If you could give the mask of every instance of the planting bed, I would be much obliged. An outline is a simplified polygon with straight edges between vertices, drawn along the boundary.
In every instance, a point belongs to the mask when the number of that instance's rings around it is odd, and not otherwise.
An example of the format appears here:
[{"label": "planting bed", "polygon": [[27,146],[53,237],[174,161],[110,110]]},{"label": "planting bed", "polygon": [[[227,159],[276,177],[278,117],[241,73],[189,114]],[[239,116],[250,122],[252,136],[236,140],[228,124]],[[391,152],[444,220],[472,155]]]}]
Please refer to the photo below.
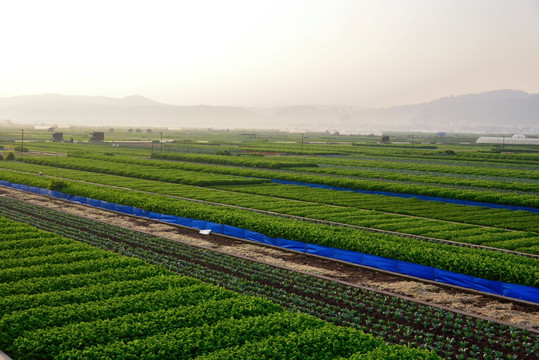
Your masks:
[{"label": "planting bed", "polygon": [[[164,265],[176,272],[187,275],[243,293],[263,296],[290,309],[308,313],[340,325],[347,325],[367,331],[392,343],[405,344],[434,350],[443,357],[458,359],[475,358],[486,354],[485,358],[498,358],[531,359],[538,350],[539,337],[535,332],[480,318],[469,316],[360,288],[347,284],[284,269],[169,240],[148,235],[68,214],[7,199],[2,197],[1,215],[25,222],[106,249],[141,258],[150,262]],[[2,189],[2,194],[29,199],[79,209],[83,207],[34,195]],[[129,226],[148,226],[149,221],[126,217],[99,210],[100,216],[113,220],[129,218]],[[345,272],[345,265],[333,265],[329,272],[347,280],[362,276],[363,272]],[[187,230],[180,230],[182,240],[197,238],[207,242],[210,237],[196,236]],[[219,237],[214,244],[229,251],[234,251],[228,244],[235,242]],[[330,261],[315,259],[306,266],[315,269]],[[520,308],[531,316],[536,316],[537,307]],[[178,231],[176,227],[159,224],[160,230]],[[281,253],[280,257],[290,261],[289,255]],[[309,261],[309,257],[302,254],[302,260],[291,261]],[[86,210],[86,214],[98,212],[94,209]]]}]

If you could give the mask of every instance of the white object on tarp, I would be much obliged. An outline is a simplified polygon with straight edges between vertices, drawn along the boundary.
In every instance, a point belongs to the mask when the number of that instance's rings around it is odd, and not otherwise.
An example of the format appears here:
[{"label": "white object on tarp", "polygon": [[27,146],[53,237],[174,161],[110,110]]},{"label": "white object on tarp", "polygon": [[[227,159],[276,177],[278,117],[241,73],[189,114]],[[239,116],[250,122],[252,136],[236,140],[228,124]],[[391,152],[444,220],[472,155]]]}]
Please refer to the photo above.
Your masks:
[{"label": "white object on tarp", "polygon": [[199,233],[205,235],[209,235],[211,233],[211,229],[206,229],[204,230],[200,230]]}]

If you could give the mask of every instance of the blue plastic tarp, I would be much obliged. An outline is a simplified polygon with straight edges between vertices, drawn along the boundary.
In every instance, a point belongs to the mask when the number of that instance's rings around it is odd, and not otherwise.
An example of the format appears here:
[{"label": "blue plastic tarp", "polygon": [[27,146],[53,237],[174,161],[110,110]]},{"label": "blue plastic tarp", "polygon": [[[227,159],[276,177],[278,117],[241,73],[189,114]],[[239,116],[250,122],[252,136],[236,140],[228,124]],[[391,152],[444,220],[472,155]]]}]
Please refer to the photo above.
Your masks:
[{"label": "blue plastic tarp", "polygon": [[334,248],[332,247],[328,247],[315,244],[307,243],[307,247],[306,251],[307,253],[330,258],[333,258],[333,252]]},{"label": "blue plastic tarp", "polygon": [[289,240],[280,238],[276,238],[278,239],[275,239],[275,245],[283,248],[296,251],[305,252],[306,250],[306,244],[302,242],[293,240]]},{"label": "blue plastic tarp", "polygon": [[363,263],[362,259],[363,255],[362,253],[353,251],[335,248],[334,251],[334,258],[337,259],[348,262],[361,265]]},{"label": "blue plastic tarp", "polygon": [[258,232],[251,231],[249,230],[245,230],[244,235],[244,239],[263,243],[264,241],[264,235]]},{"label": "blue plastic tarp", "polygon": [[364,254],[363,257],[363,265],[372,267],[388,271],[396,272],[396,260],[369,254]]},{"label": "blue plastic tarp", "polygon": [[133,210],[133,214],[139,216],[144,217],[148,217],[149,211],[134,207]]},{"label": "blue plastic tarp", "polygon": [[40,188],[31,186],[29,186],[28,191],[36,194],[39,194],[40,190]]},{"label": "blue plastic tarp", "polygon": [[160,219],[161,215],[161,214],[153,212],[148,212],[147,217],[151,219],[158,219],[156,220]]},{"label": "blue plastic tarp", "polygon": [[176,224],[177,222],[177,216],[173,215],[160,214],[160,220],[165,222],[172,223]]},{"label": "blue plastic tarp", "polygon": [[421,265],[413,263],[397,260],[397,272],[406,275],[423,278],[423,279],[434,280],[434,275],[433,268],[429,266]]},{"label": "blue plastic tarp", "polygon": [[87,199],[87,204],[95,207],[101,207],[101,201],[99,200],[88,198]]},{"label": "blue plastic tarp", "polygon": [[206,229],[206,224],[207,222],[203,220],[200,220],[192,219],[192,224],[191,226],[199,230],[202,230]]},{"label": "blue plastic tarp", "polygon": [[69,194],[64,193],[60,192],[58,196],[59,199],[68,200],[69,198]]},{"label": "blue plastic tarp", "polygon": [[539,288],[532,287],[514,284],[502,283],[502,295],[509,297],[517,298],[523,300],[532,302],[539,303]]},{"label": "blue plastic tarp", "polygon": [[245,230],[241,228],[233,226],[228,225],[224,225],[224,234],[230,236],[231,236],[244,239]]},{"label": "blue plastic tarp", "polygon": [[111,203],[106,201],[101,201],[100,203],[100,207],[104,209],[111,210],[116,210],[116,205],[115,203]]},{"label": "blue plastic tarp", "polygon": [[51,190],[50,192],[50,196],[57,198],[60,196],[60,192],[59,191]]},{"label": "blue plastic tarp", "polygon": [[42,195],[44,195],[48,196],[50,192],[48,189],[45,189],[41,188],[39,193]]},{"label": "blue plastic tarp", "polygon": [[462,274],[440,269],[434,267],[434,274],[435,280],[441,282],[473,289],[474,280],[473,276],[467,275]]},{"label": "blue plastic tarp", "polygon": [[71,196],[69,200],[73,202],[79,203],[82,204],[86,204],[87,200],[87,198],[86,197],[76,196]]},{"label": "blue plastic tarp", "polygon": [[499,281],[489,280],[474,277],[474,289],[485,292],[501,295],[503,294],[502,284],[503,283]]},{"label": "blue plastic tarp", "polygon": [[262,241],[264,243],[270,245],[277,246],[277,239],[264,235]]},{"label": "blue plastic tarp", "polygon": [[19,184],[14,184],[14,183],[10,186],[15,189],[20,190],[22,189],[22,186]]},{"label": "blue plastic tarp", "polygon": [[178,216],[177,218],[176,216],[176,224],[188,227],[191,227],[192,223],[192,219]]},{"label": "blue plastic tarp", "polygon": [[212,222],[207,222],[206,227],[206,229],[210,229],[213,232],[220,234],[224,234],[224,226],[221,224],[216,223]]},{"label": "blue plastic tarp", "polygon": [[365,194],[379,195],[404,198],[415,198],[426,201],[432,201],[471,206],[477,206],[500,209],[517,210],[521,210],[530,212],[539,213],[539,208],[520,206],[506,205],[491,203],[456,199],[412,194],[392,192],[387,191],[365,190],[347,188],[325,185],[321,184],[300,182],[293,181],[272,179],[271,181],[275,183],[287,185],[294,185],[305,186],[315,188],[328,189],[340,191],[347,191]]}]

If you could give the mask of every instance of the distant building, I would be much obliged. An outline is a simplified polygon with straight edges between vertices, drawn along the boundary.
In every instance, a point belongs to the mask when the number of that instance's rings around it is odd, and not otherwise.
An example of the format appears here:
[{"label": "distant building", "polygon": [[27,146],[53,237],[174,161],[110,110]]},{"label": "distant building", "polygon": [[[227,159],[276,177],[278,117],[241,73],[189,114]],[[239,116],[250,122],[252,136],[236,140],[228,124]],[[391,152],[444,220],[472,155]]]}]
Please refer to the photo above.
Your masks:
[{"label": "distant building", "polygon": [[63,133],[62,133],[56,132],[58,133],[53,133],[52,137],[52,141],[55,142],[63,142]]},{"label": "distant building", "polygon": [[382,136],[381,141],[381,143],[389,143],[390,139],[390,137],[388,136]]},{"label": "distant building", "polygon": [[103,142],[104,140],[104,132],[94,132],[92,135],[92,136],[89,141],[92,142]]}]

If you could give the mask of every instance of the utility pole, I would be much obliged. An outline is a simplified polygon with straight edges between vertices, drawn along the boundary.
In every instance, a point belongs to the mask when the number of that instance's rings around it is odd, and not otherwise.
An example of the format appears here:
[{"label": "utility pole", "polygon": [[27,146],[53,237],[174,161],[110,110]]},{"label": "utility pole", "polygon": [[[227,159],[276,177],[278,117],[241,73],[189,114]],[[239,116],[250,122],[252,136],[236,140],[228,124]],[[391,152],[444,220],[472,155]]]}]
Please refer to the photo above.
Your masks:
[{"label": "utility pole", "polygon": [[304,139],[304,135],[302,132],[301,137],[301,156],[303,156],[303,145]]},{"label": "utility pole", "polygon": [[21,157],[23,157],[24,149],[24,129],[21,129]]}]

